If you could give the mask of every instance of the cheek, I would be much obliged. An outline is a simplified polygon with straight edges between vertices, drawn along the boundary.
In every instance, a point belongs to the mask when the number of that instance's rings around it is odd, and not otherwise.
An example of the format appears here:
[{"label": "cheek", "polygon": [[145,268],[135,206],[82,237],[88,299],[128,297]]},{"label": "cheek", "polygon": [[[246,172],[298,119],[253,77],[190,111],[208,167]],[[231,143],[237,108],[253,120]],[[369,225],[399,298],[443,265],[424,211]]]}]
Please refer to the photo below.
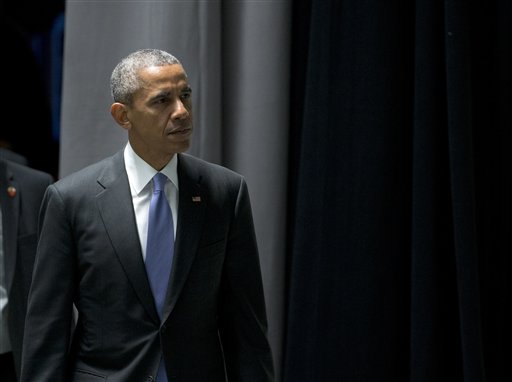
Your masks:
[{"label": "cheek", "polygon": [[153,110],[146,110],[142,112],[135,114],[132,123],[141,135],[159,137],[170,123],[171,119],[171,113],[166,109],[162,109],[157,112]]},{"label": "cheek", "polygon": [[139,121],[141,128],[142,131],[143,129],[146,133],[157,132],[162,124],[165,124],[165,119],[162,115],[158,114],[154,114],[146,113],[146,114],[139,116]]}]

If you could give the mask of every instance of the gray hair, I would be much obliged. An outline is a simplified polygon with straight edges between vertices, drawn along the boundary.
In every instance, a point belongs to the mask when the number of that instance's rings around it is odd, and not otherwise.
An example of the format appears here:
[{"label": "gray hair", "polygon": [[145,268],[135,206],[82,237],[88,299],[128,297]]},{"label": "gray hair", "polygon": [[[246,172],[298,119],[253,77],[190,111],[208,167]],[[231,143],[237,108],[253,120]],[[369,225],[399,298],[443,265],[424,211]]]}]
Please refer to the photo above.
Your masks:
[{"label": "gray hair", "polygon": [[153,66],[164,66],[176,64],[180,64],[179,60],[175,57],[167,52],[156,49],[141,49],[130,54],[121,60],[113,70],[110,81],[111,92],[114,102],[118,102],[128,104],[132,102],[134,93],[142,87],[142,82],[138,74],[141,69]]}]

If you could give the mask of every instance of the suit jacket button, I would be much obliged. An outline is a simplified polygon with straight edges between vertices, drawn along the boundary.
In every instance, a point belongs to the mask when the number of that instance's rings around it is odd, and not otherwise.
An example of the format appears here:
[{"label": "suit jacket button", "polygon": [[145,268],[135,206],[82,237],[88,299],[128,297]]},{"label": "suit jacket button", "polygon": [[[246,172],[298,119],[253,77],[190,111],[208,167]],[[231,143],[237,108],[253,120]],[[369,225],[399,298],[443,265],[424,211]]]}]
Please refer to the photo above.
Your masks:
[{"label": "suit jacket button", "polygon": [[147,377],[145,382],[154,382],[154,380],[153,375],[152,377],[151,375]]}]

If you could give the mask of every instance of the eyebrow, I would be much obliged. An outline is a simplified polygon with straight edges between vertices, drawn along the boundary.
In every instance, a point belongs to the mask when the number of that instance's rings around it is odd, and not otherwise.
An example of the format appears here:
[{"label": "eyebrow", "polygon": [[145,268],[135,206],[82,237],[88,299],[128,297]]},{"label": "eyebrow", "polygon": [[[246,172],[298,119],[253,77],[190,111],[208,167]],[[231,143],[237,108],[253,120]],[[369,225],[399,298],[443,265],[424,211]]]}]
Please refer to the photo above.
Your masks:
[{"label": "eyebrow", "polygon": [[151,96],[150,101],[158,100],[159,99],[163,98],[170,97],[171,93],[171,91],[160,91],[152,97]]},{"label": "eyebrow", "polygon": [[[151,102],[162,98],[167,98],[171,97],[172,91],[167,90],[163,90],[159,92],[152,97],[151,97],[149,101]],[[192,89],[188,84],[181,89],[179,90],[179,94],[187,93],[191,93],[192,91]]]}]

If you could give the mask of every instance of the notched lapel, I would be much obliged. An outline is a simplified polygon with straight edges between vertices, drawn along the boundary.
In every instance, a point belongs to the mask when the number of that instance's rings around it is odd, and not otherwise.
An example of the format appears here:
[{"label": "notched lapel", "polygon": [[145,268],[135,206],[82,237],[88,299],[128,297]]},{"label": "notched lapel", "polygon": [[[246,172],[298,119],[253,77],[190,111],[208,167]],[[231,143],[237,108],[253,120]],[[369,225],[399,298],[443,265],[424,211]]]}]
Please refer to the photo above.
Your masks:
[{"label": "notched lapel", "polygon": [[175,246],[174,260],[171,273],[171,281],[167,292],[166,301],[163,314],[163,323],[165,321],[173,309],[184,285],[187,278],[196,255],[200,237],[203,228],[206,206],[208,201],[205,191],[201,186],[201,175],[183,159],[183,156],[179,156],[178,168],[179,184],[179,200],[178,223]]},{"label": "notched lapel", "polygon": [[102,219],[115,251],[134,289],[146,311],[157,324],[159,320],[154,304],[142,257],[140,241],[138,235],[135,216],[133,208],[126,208],[126,205],[132,206],[129,182],[123,165],[118,171],[118,175],[114,178],[105,177],[98,182],[106,189],[97,195],[97,202]]}]

